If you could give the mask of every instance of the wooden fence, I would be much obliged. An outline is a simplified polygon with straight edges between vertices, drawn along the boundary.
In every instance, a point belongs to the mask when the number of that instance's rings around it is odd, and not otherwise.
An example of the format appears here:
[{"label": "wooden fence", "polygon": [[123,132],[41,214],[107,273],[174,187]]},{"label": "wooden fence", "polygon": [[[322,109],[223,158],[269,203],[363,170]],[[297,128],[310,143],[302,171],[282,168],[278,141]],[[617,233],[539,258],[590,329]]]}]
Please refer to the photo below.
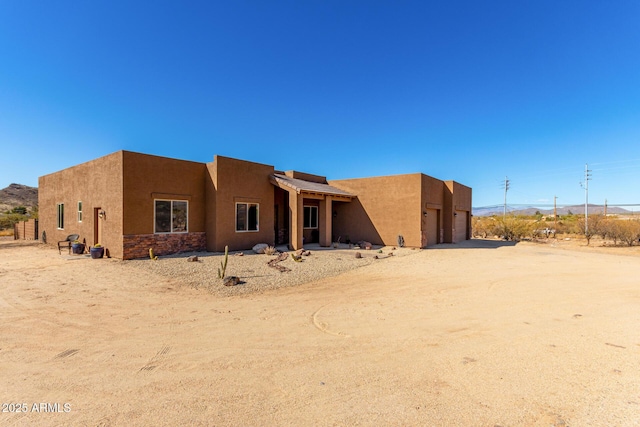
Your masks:
[{"label": "wooden fence", "polygon": [[14,225],[14,240],[38,240],[38,219],[29,219],[31,220],[19,222]]}]

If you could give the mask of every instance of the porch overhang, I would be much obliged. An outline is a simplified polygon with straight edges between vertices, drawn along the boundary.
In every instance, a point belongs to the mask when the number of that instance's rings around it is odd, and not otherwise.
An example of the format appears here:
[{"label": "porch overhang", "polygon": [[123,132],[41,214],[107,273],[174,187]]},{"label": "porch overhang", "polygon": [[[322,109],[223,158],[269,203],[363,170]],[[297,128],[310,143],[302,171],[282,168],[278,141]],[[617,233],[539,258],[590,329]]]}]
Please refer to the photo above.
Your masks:
[{"label": "porch overhang", "polygon": [[356,196],[338,188],[325,184],[312,182],[294,178],[279,174],[272,174],[270,177],[270,181],[273,185],[290,193],[293,192],[306,198],[311,199],[325,199],[325,197],[330,196],[332,200],[338,201],[351,202]]}]

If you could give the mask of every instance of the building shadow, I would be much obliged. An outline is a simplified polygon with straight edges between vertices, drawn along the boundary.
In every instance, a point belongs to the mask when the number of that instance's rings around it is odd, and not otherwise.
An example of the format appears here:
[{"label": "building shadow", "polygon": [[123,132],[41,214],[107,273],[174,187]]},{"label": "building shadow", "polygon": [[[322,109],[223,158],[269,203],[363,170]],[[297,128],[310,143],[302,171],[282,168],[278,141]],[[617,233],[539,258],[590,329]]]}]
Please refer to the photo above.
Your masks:
[{"label": "building shadow", "polygon": [[456,243],[443,243],[428,247],[428,250],[441,249],[497,249],[503,247],[511,247],[516,246],[518,242],[512,241],[489,239],[484,239],[475,238]]}]

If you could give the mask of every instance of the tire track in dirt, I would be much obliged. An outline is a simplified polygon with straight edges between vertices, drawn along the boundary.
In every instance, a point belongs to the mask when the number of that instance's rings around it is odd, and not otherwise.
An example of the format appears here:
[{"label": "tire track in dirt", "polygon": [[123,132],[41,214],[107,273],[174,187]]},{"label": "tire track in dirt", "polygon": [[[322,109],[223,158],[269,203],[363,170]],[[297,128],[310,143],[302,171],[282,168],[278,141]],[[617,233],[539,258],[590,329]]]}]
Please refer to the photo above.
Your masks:
[{"label": "tire track in dirt", "polygon": [[315,311],[312,315],[312,322],[315,327],[319,330],[325,333],[330,335],[337,336],[350,339],[351,335],[338,331],[333,331],[328,328],[328,324],[323,322],[319,320],[319,316],[322,310],[332,304],[326,304]]},{"label": "tire track in dirt", "polygon": [[172,348],[168,346],[164,346],[141,368],[140,368],[138,372],[147,371],[152,371],[156,369],[159,365],[166,357]]},{"label": "tire track in dirt", "polygon": [[78,349],[68,349],[56,355],[54,358],[55,359],[65,358],[70,357],[76,354],[81,350]]}]

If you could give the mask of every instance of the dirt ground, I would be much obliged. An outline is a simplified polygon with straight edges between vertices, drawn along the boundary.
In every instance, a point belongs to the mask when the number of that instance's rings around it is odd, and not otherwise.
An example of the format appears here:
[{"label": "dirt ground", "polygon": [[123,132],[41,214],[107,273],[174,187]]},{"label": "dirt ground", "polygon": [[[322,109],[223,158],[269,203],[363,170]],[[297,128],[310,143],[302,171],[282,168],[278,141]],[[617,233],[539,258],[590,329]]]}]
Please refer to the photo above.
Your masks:
[{"label": "dirt ground", "polygon": [[461,426],[640,426],[640,257],[637,252],[568,247],[561,245],[474,240],[457,245],[445,245],[377,263],[308,284],[261,293],[222,298],[115,260],[65,259],[54,250],[29,243],[0,242],[0,370],[2,380],[0,426],[77,425],[98,426],[196,425],[236,426],[378,426],[382,425]]}]

